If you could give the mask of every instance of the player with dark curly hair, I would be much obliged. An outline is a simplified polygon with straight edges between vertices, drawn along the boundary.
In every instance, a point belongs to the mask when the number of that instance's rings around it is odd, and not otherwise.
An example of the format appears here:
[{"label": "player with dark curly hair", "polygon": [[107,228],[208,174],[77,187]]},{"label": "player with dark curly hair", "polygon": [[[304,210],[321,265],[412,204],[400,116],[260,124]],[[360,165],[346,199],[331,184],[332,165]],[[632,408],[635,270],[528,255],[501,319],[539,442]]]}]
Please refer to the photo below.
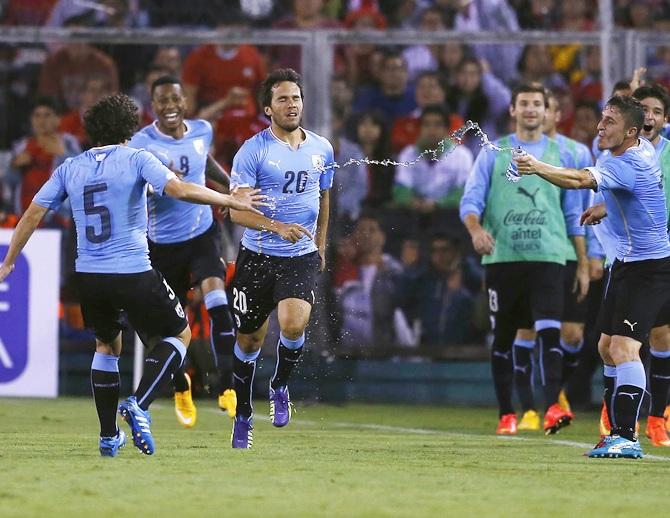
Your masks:
[{"label": "player with dark curly hair", "polygon": [[125,443],[125,434],[116,427],[116,413],[120,389],[118,362],[122,344],[121,339],[120,311],[125,310],[135,330],[162,338],[147,354],[143,376],[135,393],[119,405],[119,412],[130,425],[134,444],[144,454],[151,455],[155,451],[148,408],[162,386],[182,363],[192,336],[183,310],[173,291],[160,273],[151,267],[147,239],[147,184],[151,185],[156,193],[195,203],[215,205],[259,213],[254,207],[265,205],[256,190],[224,195],[198,185],[182,181],[149,152],[124,145],[135,130],[138,122],[137,107],[126,95],[116,95],[101,100],[86,113],[84,122],[91,141],[96,146],[61,165],[39,191],[17,225],[4,261],[0,266],[0,283],[13,271],[16,259],[48,210],[55,210],[69,197],[77,232],[76,274],[85,325],[94,331],[97,343],[91,373],[91,385],[100,423],[100,454],[114,457]]}]

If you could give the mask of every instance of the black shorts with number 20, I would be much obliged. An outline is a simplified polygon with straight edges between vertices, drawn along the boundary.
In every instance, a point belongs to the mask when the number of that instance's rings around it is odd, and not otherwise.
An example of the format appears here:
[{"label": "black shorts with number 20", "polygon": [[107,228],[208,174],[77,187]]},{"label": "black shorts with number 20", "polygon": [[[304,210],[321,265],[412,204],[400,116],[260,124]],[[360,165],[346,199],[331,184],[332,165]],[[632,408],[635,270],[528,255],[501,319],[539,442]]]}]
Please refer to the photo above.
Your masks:
[{"label": "black shorts with number 20", "polygon": [[314,291],[321,261],[318,253],[314,252],[293,257],[272,256],[253,252],[241,245],[236,262],[236,272],[232,284],[233,312],[238,330],[242,333],[249,334],[259,329],[273,310],[281,300],[292,298],[302,299],[313,305],[315,301]]},{"label": "black shorts with number 20", "polygon": [[133,328],[143,335],[160,337],[161,338],[178,336],[188,325],[183,309],[175,293],[158,270],[153,269],[142,273],[123,274],[77,273],[76,276],[85,326],[93,331],[97,339],[105,343],[111,343],[124,326],[120,311],[125,312]]}]

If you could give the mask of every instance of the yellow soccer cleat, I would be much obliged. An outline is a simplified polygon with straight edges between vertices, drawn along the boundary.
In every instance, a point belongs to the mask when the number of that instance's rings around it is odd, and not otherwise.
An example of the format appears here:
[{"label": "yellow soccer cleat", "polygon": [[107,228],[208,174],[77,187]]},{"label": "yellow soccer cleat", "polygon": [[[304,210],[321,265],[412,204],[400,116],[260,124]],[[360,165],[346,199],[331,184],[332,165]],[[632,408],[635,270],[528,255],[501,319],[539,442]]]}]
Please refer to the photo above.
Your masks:
[{"label": "yellow soccer cleat", "polygon": [[571,409],[570,404],[567,398],[566,393],[564,389],[560,389],[562,390],[559,393],[557,404],[562,408],[561,409],[568,413],[571,413]]},{"label": "yellow soccer cleat", "polygon": [[218,398],[218,406],[222,411],[226,411],[231,418],[235,418],[236,414],[237,398],[236,393],[234,389],[226,389]]},{"label": "yellow soccer cleat", "polygon": [[174,395],[175,407],[175,413],[178,420],[184,427],[189,428],[195,426],[197,418],[197,410],[192,399],[191,386],[191,380],[189,374],[184,374],[188,384],[188,390],[181,392],[176,391]]},{"label": "yellow soccer cleat", "polygon": [[541,422],[539,414],[534,410],[527,410],[523,415],[521,420],[518,425],[517,429],[520,431],[539,431],[541,428]]}]

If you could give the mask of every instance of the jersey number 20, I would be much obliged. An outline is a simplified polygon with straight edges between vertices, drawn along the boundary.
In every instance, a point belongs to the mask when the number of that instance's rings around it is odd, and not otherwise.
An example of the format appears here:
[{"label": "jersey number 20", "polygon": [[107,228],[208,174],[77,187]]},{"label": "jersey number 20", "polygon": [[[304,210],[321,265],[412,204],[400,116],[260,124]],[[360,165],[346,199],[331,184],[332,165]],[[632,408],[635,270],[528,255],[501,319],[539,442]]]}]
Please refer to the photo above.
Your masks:
[{"label": "jersey number 20", "polygon": [[295,181],[295,192],[300,193],[304,192],[306,187],[308,176],[307,171],[298,171],[296,176],[296,172],[292,171],[286,171],[285,174],[286,182],[283,188],[284,193],[293,194],[293,185]]}]

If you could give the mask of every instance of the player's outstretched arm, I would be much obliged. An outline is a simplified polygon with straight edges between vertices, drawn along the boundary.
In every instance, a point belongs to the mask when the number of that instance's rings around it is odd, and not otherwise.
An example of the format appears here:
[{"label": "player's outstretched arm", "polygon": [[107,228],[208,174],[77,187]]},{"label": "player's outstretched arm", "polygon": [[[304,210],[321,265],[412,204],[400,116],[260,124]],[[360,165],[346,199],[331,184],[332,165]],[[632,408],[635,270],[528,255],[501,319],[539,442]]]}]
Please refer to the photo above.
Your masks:
[{"label": "player's outstretched arm", "polygon": [[16,259],[21,252],[48,210],[48,209],[32,202],[19,221],[12,235],[9,248],[3,262],[0,266],[0,281],[3,281],[13,270]]},{"label": "player's outstretched arm", "polygon": [[222,194],[208,188],[196,184],[175,179],[170,179],[164,189],[165,194],[180,200],[193,203],[215,205],[241,211],[248,211],[259,215],[263,214],[256,207],[268,206],[265,200],[267,196],[259,194],[261,190],[253,190],[249,189],[243,190],[235,189],[229,194]]},{"label": "player's outstretched arm", "polygon": [[577,169],[554,166],[541,161],[529,154],[525,154],[514,158],[517,165],[518,172],[523,175],[528,175],[535,174],[541,177],[547,181],[562,188],[571,189],[595,189],[597,185],[592,173],[586,169]]}]

